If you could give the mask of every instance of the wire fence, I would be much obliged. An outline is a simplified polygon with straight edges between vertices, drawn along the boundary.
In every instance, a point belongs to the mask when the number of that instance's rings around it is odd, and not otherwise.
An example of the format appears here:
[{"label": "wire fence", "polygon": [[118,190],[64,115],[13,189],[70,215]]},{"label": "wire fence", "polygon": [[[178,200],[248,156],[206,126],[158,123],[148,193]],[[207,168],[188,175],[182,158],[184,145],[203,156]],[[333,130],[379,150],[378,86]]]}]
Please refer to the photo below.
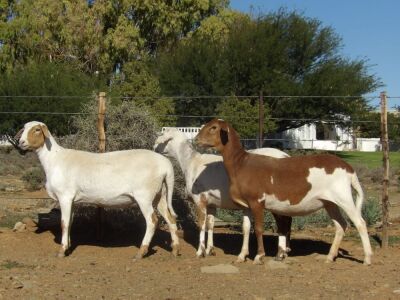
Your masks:
[{"label": "wire fence", "polygon": [[[345,116],[338,116],[334,118],[320,118],[294,117],[293,113],[289,116],[276,116],[272,113],[266,117],[270,121],[302,124],[297,130],[289,130],[280,134],[268,134],[264,136],[263,144],[279,146],[284,148],[297,147],[312,147],[319,145],[323,148],[328,146],[328,150],[339,150],[343,148],[341,145],[346,145],[345,150],[357,149],[357,142],[350,131],[360,125],[366,124],[379,126],[380,120],[346,118]],[[59,123],[65,122],[68,129],[63,134],[74,134],[74,127],[70,124],[73,117],[90,115],[90,113],[80,111],[78,102],[86,102],[95,95],[83,95],[79,96],[73,95],[29,95],[7,96],[2,95],[0,99],[0,120],[10,119],[17,115],[22,121],[32,118],[42,119],[50,116]],[[219,101],[232,98],[245,99],[253,102],[259,100],[260,95],[225,95],[221,96],[211,95],[201,95],[199,96],[158,96],[138,97],[108,96],[106,100],[111,102],[116,100],[137,102],[150,100],[157,101],[168,99],[175,102],[175,106],[179,106],[179,102],[191,100],[191,104],[207,101]],[[238,117],[230,114],[167,113],[154,113],[155,118],[166,120],[174,120],[177,126],[188,124],[200,127],[207,119],[216,118],[230,119]],[[363,99],[367,101],[374,101],[380,99],[380,96],[368,96],[364,97],[343,95],[306,95],[302,96],[290,95],[263,95],[266,101],[273,99],[278,101],[285,100],[298,100],[305,101],[313,99],[341,101],[346,101],[350,102],[356,99]],[[254,132],[254,138],[248,137],[243,140],[248,147],[252,148],[260,146],[260,141],[257,142],[257,132]],[[330,133],[321,134],[322,128],[312,128],[306,124],[321,124],[330,125]],[[394,108],[400,106],[400,96],[388,96],[390,106]],[[12,105],[6,105],[9,102],[17,103],[21,101],[27,101],[27,110],[22,110],[20,105],[16,107],[20,109],[13,109]],[[260,119],[259,115],[240,116],[241,120],[256,121]],[[400,148],[394,137],[389,136],[393,151]],[[57,103],[73,102],[71,106],[61,111]],[[398,122],[389,121],[388,126],[398,126]],[[130,135],[118,139],[130,139]],[[34,103],[36,109],[29,109]],[[7,134],[16,128],[9,128]],[[54,119],[58,117],[63,117],[63,119]],[[330,141],[330,145],[326,142],[320,141]],[[379,140],[379,135],[374,138]],[[379,142],[374,140],[375,144]],[[376,150],[380,150],[375,146]]]},{"label": "wire fence", "polygon": [[[379,135],[380,119],[354,118],[338,114],[328,114],[323,117],[305,117],[289,111],[276,115],[275,111],[271,109],[265,117],[267,121],[278,123],[283,122],[295,124],[282,131],[264,133],[263,129],[255,129],[251,136],[241,139],[247,149],[266,146],[288,149],[311,149],[333,151],[357,150],[362,151],[382,151],[382,142]],[[11,124],[7,133],[15,133],[25,121],[35,119],[50,118],[53,124],[65,123],[66,131],[61,135],[72,136],[77,133],[72,123],[73,118],[91,115],[93,117],[97,115],[96,110],[89,113],[80,110],[80,103],[88,103],[95,95],[70,96],[66,95],[50,96],[46,95],[30,96],[0,96],[0,129],[2,124]],[[172,96],[150,97],[127,97],[107,96],[107,103],[126,101],[134,103],[153,102],[168,100],[174,103],[175,108],[186,104],[187,113],[168,113],[152,112],[154,117],[161,121],[161,127],[174,125],[181,127],[187,125],[199,129],[204,122],[212,118],[236,119],[257,124],[262,119],[260,114],[252,112],[252,115],[236,115],[201,109],[201,105],[208,101],[216,103],[233,98],[250,101],[255,108],[259,104],[260,95],[246,95],[236,96],[232,95],[220,96]],[[372,102],[381,99],[381,96],[374,96],[314,95],[301,96],[289,95],[263,95],[264,104],[269,105],[268,101],[274,101],[278,104],[287,100],[294,104],[299,101],[305,102],[313,101],[314,105],[325,105],[330,101],[351,103],[360,99]],[[400,96],[388,96],[389,106],[395,109],[392,114],[397,117],[389,120],[387,125],[398,129],[388,137],[391,151],[400,151],[400,145],[398,141],[400,134],[399,128],[400,124],[399,119]],[[360,126],[374,126],[378,128],[376,136],[368,138],[360,137]],[[50,199],[46,197],[37,196],[33,197],[7,196],[0,199]],[[111,137],[115,140],[130,140],[134,136],[127,134]],[[98,142],[98,136],[94,135],[87,142],[93,144]],[[8,120],[18,118],[19,124],[13,123]],[[121,114],[118,118],[123,119],[125,114]],[[0,141],[0,145],[5,143],[4,138]],[[261,139],[259,130],[263,132]],[[190,132],[195,135],[196,130]],[[69,105],[59,105],[60,103]],[[48,126],[52,132],[52,127]],[[4,133],[0,131],[0,136]]]}]

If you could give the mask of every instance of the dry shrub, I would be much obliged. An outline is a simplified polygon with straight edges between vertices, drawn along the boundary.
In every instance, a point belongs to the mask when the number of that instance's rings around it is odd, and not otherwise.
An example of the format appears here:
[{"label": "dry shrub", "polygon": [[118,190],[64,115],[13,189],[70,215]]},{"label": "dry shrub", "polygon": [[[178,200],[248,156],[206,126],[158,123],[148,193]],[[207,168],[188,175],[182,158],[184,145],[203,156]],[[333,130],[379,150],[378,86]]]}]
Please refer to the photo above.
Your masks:
[{"label": "dry shrub", "polygon": [[[142,105],[136,105],[132,102],[125,101],[118,105],[114,105],[111,103],[107,103],[105,119],[106,145],[106,151],[112,151],[130,149],[152,149],[156,137],[159,130],[156,119],[152,116],[147,108]],[[82,114],[73,117],[72,124],[77,133],[73,135],[67,136],[61,139],[61,144],[66,147],[94,152],[98,151],[97,113],[97,102],[95,98],[82,106]]]},{"label": "dry shrub", "polygon": [[[361,182],[365,182],[370,181],[373,183],[377,184],[381,184],[383,180],[383,169],[382,167],[374,168],[370,168],[362,164],[354,164],[353,166]],[[395,168],[390,167],[389,172],[389,179],[391,183],[392,184],[396,184],[396,180],[398,176],[397,174],[398,170]]]},{"label": "dry shrub", "polygon": [[[152,149],[158,132],[160,131],[156,120],[144,105],[136,105],[132,102],[125,101],[117,105],[111,103],[107,103],[105,119],[106,145],[106,151],[111,151],[131,149]],[[61,139],[60,144],[68,148],[84,150],[94,152],[98,152],[97,113],[97,101],[94,99],[82,107],[82,114],[74,117],[72,123],[78,133],[68,136]],[[191,204],[186,201],[185,181],[182,173],[176,162],[174,162],[175,178],[174,200],[173,205],[178,215],[178,219],[182,226],[192,226],[194,218],[193,215],[194,210]],[[130,225],[132,214],[137,213],[138,208],[135,208],[124,211],[115,209],[114,213],[120,214],[118,218],[113,218],[115,223],[117,219],[119,224],[113,224],[114,227],[121,227]],[[88,211],[88,217],[92,214]],[[113,216],[112,212],[107,214]],[[84,209],[81,214],[85,214]]]},{"label": "dry shrub", "polygon": [[40,167],[32,167],[25,171],[21,178],[21,179],[25,181],[27,188],[31,191],[38,190],[44,187],[45,181],[45,174],[42,168]]}]

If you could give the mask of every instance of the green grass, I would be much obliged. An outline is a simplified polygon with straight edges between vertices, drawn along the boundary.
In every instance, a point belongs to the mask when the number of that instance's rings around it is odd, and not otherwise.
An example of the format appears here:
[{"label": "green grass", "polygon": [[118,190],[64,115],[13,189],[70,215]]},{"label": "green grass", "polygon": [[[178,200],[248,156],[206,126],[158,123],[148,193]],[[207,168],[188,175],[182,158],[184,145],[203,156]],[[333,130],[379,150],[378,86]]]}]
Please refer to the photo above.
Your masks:
[{"label": "green grass", "polygon": [[8,260],[6,260],[0,264],[0,267],[3,269],[8,269],[8,270],[16,268],[32,268],[32,266],[27,265],[20,263],[16,261]]},{"label": "green grass", "polygon": [[[382,167],[382,162],[383,156],[382,152],[367,152],[345,151],[337,152],[334,153],[352,165],[355,164],[360,164],[365,166],[369,168],[375,168]],[[390,167],[398,168],[400,165],[400,152],[389,152],[389,163]]]}]

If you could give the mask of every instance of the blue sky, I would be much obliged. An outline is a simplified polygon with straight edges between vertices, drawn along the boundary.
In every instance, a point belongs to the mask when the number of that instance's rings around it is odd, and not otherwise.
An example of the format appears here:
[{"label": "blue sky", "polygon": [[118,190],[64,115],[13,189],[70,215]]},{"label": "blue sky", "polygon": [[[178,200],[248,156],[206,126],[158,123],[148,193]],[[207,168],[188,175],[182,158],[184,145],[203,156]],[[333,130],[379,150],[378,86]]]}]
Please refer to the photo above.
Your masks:
[{"label": "blue sky", "polygon": [[[385,86],[373,93],[378,96],[380,91],[387,91],[388,96],[400,97],[400,0],[286,0],[230,0],[232,9],[250,13],[252,6],[254,13],[275,11],[281,7],[302,12],[305,16],[319,19],[326,26],[331,26],[342,39],[343,46],[341,53],[345,56],[354,59],[368,59],[370,67],[370,72],[377,75]],[[400,105],[400,99],[389,99],[389,106]]]}]

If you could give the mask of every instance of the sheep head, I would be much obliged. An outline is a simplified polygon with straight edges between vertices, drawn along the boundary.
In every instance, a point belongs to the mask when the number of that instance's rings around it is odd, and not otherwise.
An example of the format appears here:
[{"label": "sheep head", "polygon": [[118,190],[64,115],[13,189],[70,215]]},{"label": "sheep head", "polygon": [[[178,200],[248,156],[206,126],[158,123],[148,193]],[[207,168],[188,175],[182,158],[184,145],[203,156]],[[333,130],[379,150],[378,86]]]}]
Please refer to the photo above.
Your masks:
[{"label": "sheep head", "polygon": [[162,154],[167,156],[171,156],[172,153],[171,144],[174,139],[185,138],[182,133],[178,130],[173,128],[168,128],[157,138],[153,147],[154,151]]},{"label": "sheep head", "polygon": [[202,127],[195,139],[195,142],[198,146],[208,148],[214,148],[218,151],[221,152],[226,144],[228,143],[229,139],[230,126],[224,121],[220,119],[213,119]]},{"label": "sheep head", "polygon": [[23,128],[17,133],[14,139],[18,144],[19,148],[24,151],[34,151],[46,145],[50,151],[51,146],[49,138],[50,138],[50,133],[46,125],[41,122],[33,121],[25,124]]}]

